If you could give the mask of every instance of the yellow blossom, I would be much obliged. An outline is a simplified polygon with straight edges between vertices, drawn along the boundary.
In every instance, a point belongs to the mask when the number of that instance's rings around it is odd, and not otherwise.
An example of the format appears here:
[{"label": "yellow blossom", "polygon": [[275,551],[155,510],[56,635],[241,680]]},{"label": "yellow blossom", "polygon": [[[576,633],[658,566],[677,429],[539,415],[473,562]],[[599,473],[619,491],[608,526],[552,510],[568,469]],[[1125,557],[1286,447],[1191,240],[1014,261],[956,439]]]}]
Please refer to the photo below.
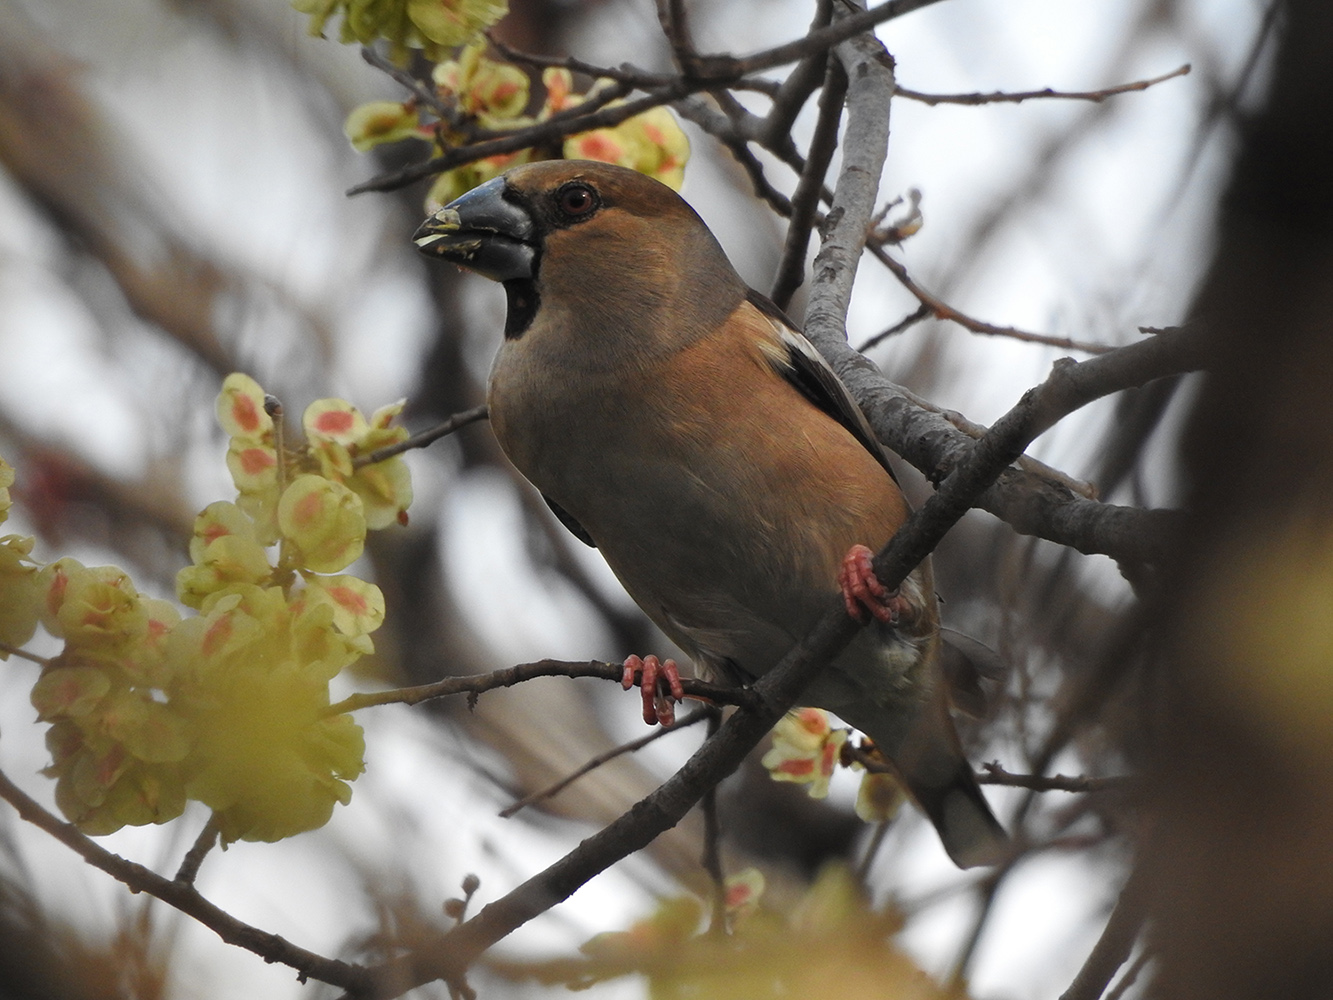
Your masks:
[{"label": "yellow blossom", "polygon": [[772,747],[761,760],[773,780],[808,784],[807,793],[812,798],[827,797],[830,779],[847,736],[846,730],[831,728],[827,714],[820,709],[800,708],[788,713],[774,728]]}]

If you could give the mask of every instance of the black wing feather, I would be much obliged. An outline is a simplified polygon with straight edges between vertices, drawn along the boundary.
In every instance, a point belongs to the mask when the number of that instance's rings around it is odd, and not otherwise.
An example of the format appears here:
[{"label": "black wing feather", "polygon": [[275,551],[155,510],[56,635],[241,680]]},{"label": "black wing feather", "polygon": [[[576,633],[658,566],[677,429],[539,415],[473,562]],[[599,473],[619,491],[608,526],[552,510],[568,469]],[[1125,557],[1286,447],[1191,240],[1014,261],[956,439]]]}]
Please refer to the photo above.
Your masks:
[{"label": "black wing feather", "polygon": [[864,414],[844,384],[811,342],[807,340],[793,321],[767,297],[751,289],[747,300],[784,330],[787,365],[774,365],[781,375],[820,410],[843,426],[874,456],[896,482],[896,476],[890,465],[885,451],[876,438]]},{"label": "black wing feather", "polygon": [[542,494],[543,499],[563,526],[582,542],[590,547],[597,548],[596,543],[586,529],[562,507],[550,498]]}]

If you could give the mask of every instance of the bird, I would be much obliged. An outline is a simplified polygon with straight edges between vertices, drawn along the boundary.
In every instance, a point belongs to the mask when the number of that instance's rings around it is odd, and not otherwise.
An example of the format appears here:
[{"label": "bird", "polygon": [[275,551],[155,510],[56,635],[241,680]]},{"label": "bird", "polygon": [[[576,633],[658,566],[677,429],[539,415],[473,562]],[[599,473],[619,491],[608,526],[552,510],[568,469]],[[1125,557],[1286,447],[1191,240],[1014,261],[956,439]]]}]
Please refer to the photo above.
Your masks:
[{"label": "bird", "polygon": [[[740,277],[700,216],[671,188],[634,170],[594,161],[550,160],[520,165],[462,195],[427,218],[412,237],[417,249],[503,284],[507,301],[504,335],[488,378],[487,402],[492,429],[505,455],[575,536],[598,549],[632,598],[705,677],[727,683],[749,684],[777,664],[841,594],[847,613],[867,625],[802,694],[800,704],[826,709],[866,735],[890,762],[960,868],[995,863],[1006,855],[1008,838],[982,795],[951,719],[938,606],[929,560],[891,592],[874,575],[871,559],[911,514],[886,454],[842,380],[787,316]],[[670,723],[672,701],[684,697],[675,660],[633,656],[625,659],[623,684],[641,683],[645,721]]]}]

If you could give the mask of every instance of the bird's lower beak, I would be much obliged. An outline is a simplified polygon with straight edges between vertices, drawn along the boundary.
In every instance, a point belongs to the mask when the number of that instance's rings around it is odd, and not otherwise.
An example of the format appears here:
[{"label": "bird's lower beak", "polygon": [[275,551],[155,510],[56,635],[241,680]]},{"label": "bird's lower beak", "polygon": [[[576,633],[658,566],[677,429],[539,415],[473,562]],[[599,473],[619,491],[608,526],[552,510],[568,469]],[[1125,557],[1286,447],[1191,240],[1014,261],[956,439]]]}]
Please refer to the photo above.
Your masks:
[{"label": "bird's lower beak", "polygon": [[498,177],[466,193],[428,218],[413,235],[413,241],[422,253],[443,258],[496,281],[533,278],[536,258],[533,221],[527,211],[504,197],[505,179]]}]

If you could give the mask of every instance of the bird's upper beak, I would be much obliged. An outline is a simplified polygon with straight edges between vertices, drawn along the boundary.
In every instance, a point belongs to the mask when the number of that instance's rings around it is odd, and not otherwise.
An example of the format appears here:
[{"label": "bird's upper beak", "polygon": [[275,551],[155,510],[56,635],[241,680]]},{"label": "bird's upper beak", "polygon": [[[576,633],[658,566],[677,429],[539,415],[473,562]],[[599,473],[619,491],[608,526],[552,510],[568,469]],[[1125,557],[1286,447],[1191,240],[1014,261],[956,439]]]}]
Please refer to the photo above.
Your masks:
[{"label": "bird's upper beak", "polygon": [[413,241],[424,254],[441,257],[496,281],[533,278],[536,258],[535,229],[532,218],[523,207],[505,199],[505,178],[497,177],[466,193],[428,218],[413,235]]}]

